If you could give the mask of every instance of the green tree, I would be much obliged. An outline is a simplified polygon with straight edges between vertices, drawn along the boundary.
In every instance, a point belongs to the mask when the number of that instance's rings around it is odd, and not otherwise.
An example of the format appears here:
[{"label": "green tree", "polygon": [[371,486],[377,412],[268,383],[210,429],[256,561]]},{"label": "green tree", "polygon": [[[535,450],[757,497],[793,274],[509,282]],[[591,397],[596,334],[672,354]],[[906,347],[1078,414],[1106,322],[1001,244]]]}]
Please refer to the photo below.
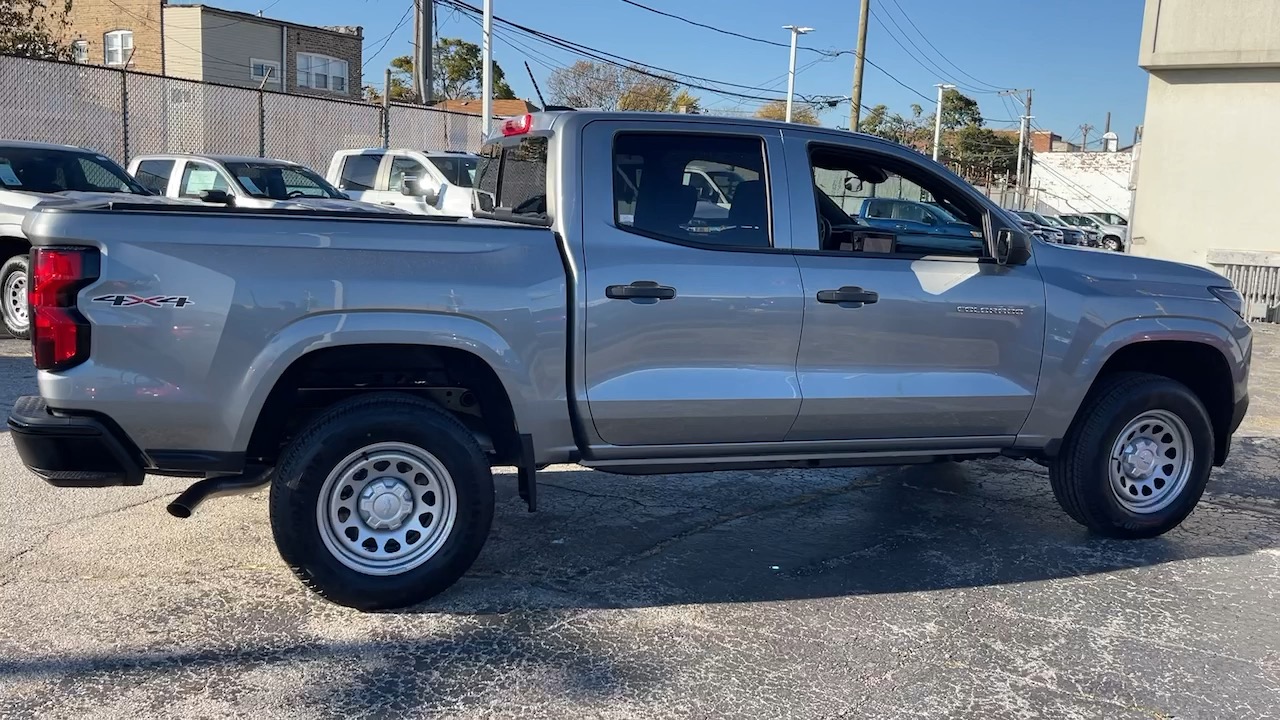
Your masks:
[{"label": "green tree", "polygon": [[[479,46],[458,38],[440,38],[433,50],[433,100],[440,100],[477,97],[482,93],[483,59],[482,52]],[[392,102],[417,103],[421,100],[413,89],[414,62],[411,55],[395,57],[390,63],[392,71],[390,98]],[[499,99],[514,99],[515,94],[505,79],[505,74],[496,61],[493,65],[493,95]],[[365,98],[372,102],[381,102],[381,94],[371,87],[365,87]]]},{"label": "green tree", "polygon": [[700,98],[694,96],[686,90],[681,90],[671,102],[672,110],[678,112],[682,111],[692,114],[696,114],[701,112]]},{"label": "green tree", "polygon": [[954,129],[969,126],[976,126],[981,127],[984,123],[978,103],[974,100],[954,89],[947,89],[943,91],[942,108],[942,126],[946,129]]},{"label": "green tree", "polygon": [[[768,102],[756,110],[755,116],[762,119],[779,120],[786,120],[786,102],[782,100]],[[793,103],[792,123],[815,125],[820,125],[817,113],[813,107],[807,104]]]},{"label": "green tree", "polygon": [[71,60],[73,56],[71,46],[63,38],[63,33],[69,25],[68,16],[72,7],[72,0],[0,0],[0,53],[36,59]]}]

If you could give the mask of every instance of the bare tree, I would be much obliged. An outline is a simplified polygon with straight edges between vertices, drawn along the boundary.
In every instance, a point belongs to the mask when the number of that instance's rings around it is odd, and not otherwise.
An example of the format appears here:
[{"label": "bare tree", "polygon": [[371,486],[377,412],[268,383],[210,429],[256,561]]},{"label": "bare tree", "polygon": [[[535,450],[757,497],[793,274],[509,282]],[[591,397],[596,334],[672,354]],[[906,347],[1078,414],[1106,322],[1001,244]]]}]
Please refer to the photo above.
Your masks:
[{"label": "bare tree", "polygon": [[552,102],[561,105],[578,108],[598,108],[606,110],[616,110],[623,93],[623,86],[620,68],[606,64],[581,60],[566,68],[558,69],[551,74],[547,85]]}]

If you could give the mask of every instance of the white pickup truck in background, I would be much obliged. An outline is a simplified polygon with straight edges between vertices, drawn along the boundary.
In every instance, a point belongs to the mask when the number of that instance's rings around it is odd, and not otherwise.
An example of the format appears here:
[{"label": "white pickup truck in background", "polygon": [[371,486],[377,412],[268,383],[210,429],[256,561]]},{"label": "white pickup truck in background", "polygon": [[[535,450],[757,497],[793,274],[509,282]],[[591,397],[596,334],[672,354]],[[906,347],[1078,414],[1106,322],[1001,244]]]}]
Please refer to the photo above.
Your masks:
[{"label": "white pickup truck in background", "polygon": [[478,160],[476,155],[460,151],[422,151],[410,149],[393,149],[373,148],[338,151],[333,157],[327,175],[328,181],[353,199],[372,204],[395,207],[415,214],[472,217],[472,192]]}]

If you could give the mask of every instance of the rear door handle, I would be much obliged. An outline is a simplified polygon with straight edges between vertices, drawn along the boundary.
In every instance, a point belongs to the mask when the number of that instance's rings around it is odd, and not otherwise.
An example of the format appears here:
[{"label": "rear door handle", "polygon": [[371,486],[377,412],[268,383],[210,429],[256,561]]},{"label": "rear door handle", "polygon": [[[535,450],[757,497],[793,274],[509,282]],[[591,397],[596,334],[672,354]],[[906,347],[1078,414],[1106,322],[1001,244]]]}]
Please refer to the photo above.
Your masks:
[{"label": "rear door handle", "polygon": [[816,298],[820,303],[835,304],[849,308],[859,308],[866,304],[873,304],[878,302],[878,293],[866,290],[856,286],[844,286],[837,290],[826,290],[818,292]]},{"label": "rear door handle", "polygon": [[676,297],[676,290],[671,287],[663,286],[651,281],[635,281],[628,285],[612,285],[607,287],[605,293],[606,297],[612,299],[629,300],[641,304],[651,304],[660,300],[668,300]]}]

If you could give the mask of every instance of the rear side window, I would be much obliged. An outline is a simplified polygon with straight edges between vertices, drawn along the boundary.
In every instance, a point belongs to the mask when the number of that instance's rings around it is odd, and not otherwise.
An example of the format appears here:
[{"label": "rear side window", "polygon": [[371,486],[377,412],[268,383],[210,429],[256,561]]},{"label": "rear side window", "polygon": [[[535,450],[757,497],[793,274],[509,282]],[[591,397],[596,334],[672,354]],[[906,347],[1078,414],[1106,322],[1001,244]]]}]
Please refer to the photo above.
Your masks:
[{"label": "rear side window", "polygon": [[340,178],[341,189],[357,191],[366,191],[374,189],[378,170],[383,156],[379,154],[348,155],[344,160]]},{"label": "rear side window", "polygon": [[[677,133],[622,133],[615,137],[613,153],[614,221],[619,228],[659,239],[680,243],[737,248],[771,248],[770,210],[765,172],[765,150],[763,140],[755,137]],[[710,187],[705,178],[711,171],[734,177],[732,199]]]},{"label": "rear side window", "polygon": [[547,224],[547,172],[549,141],[546,137],[525,136],[513,144],[489,144],[482,149],[475,179],[477,211],[494,217],[518,219]]},{"label": "rear side window", "polygon": [[172,160],[147,160],[140,162],[134,177],[141,185],[150,191],[159,195],[166,195],[169,181],[176,163]]}]

